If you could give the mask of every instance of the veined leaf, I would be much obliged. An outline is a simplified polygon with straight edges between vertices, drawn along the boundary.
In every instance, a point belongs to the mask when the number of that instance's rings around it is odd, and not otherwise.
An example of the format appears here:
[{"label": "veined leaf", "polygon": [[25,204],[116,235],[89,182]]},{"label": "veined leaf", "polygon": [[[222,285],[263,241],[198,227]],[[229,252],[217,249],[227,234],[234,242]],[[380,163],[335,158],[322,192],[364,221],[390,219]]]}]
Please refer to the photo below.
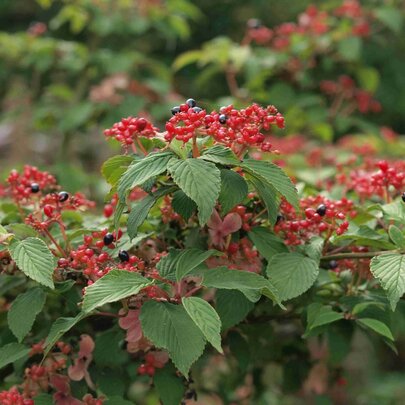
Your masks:
[{"label": "veined leaf", "polygon": [[106,181],[111,185],[114,186],[117,181],[126,170],[130,164],[134,161],[134,157],[129,156],[125,155],[118,155],[110,158],[102,164],[101,172]]},{"label": "veined leaf", "polygon": [[165,279],[172,281],[176,281],[176,269],[177,263],[181,256],[183,252],[182,250],[171,249],[168,255],[162,257],[156,266],[160,276]]},{"label": "veined leaf", "polygon": [[32,279],[52,289],[54,288],[53,278],[53,274],[56,263],[55,257],[53,255],[46,244],[39,238],[30,237],[21,241],[14,241],[9,247],[10,254],[12,258],[16,263],[19,269]]},{"label": "veined leaf", "polygon": [[397,247],[402,249],[405,248],[405,239],[404,235],[400,229],[394,225],[390,225],[388,231],[390,238]]},{"label": "veined leaf", "polygon": [[226,166],[239,166],[241,163],[234,153],[230,148],[220,145],[216,145],[204,151],[200,158],[211,162],[220,164]]},{"label": "veined leaf", "polygon": [[382,336],[387,338],[392,341],[394,341],[394,338],[391,331],[387,325],[380,321],[376,319],[368,318],[361,318],[356,321],[356,322],[362,326],[372,330]]},{"label": "veined leaf", "polygon": [[31,349],[19,343],[10,343],[0,348],[0,369],[7,365],[16,361],[28,355]]},{"label": "veined leaf", "polygon": [[182,399],[184,395],[185,388],[181,380],[176,374],[173,366],[170,367],[166,366],[162,369],[157,369],[154,378],[154,384],[159,395],[161,401],[163,405],[176,405],[180,404]]},{"label": "veined leaf", "polygon": [[266,207],[269,222],[273,225],[276,223],[279,211],[280,199],[279,195],[274,187],[270,185],[265,183],[259,179],[252,176],[250,182],[252,183]]},{"label": "veined leaf", "polygon": [[231,170],[225,169],[221,169],[221,189],[219,197],[219,201],[221,205],[222,210],[221,211],[224,216],[227,213],[245,198],[248,192],[248,187],[246,182],[242,176],[235,172]]},{"label": "veined leaf", "polygon": [[335,322],[344,318],[343,313],[336,312],[329,306],[317,302],[308,306],[307,313],[307,325],[306,332],[304,337],[308,335],[312,330],[318,327],[331,323]]},{"label": "veined leaf", "polygon": [[215,250],[204,251],[196,248],[190,248],[192,249],[187,249],[182,252],[176,264],[176,278],[178,282],[198,266],[210,257],[219,253]]},{"label": "veined leaf", "polygon": [[188,221],[196,210],[197,206],[195,202],[185,194],[182,190],[178,190],[173,195],[172,206],[175,212],[182,216],[185,221]]},{"label": "veined leaf", "polygon": [[87,287],[85,293],[83,301],[83,311],[87,313],[107,303],[118,301],[121,299],[137,294],[140,290],[154,283],[153,282],[141,276],[140,274],[123,270],[111,270],[111,271],[91,285]]},{"label": "veined leaf", "polygon": [[166,349],[175,365],[181,373],[187,376],[191,365],[202,355],[206,342],[204,337],[200,330],[187,313],[183,306],[168,303],[152,301],[148,301],[143,304],[141,311],[140,318],[142,329],[144,334],[156,347]]},{"label": "veined leaf", "polygon": [[286,246],[283,241],[268,229],[261,226],[259,226],[252,229],[248,234],[249,239],[250,239],[259,252],[266,260],[270,260],[275,254],[279,253],[288,252],[288,248]]},{"label": "veined leaf", "polygon": [[205,225],[211,215],[220,192],[220,170],[212,163],[198,159],[190,158],[185,160],[172,159],[167,166],[167,168],[176,184],[182,189],[184,193],[194,201],[198,207],[198,217],[201,225]]}]

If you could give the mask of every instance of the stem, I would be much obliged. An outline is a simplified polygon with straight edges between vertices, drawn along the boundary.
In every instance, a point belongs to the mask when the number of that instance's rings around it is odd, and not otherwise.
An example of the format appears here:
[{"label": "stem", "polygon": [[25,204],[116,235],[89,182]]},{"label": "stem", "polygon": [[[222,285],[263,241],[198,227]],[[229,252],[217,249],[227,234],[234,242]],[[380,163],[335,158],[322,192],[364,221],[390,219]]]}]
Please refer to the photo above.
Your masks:
[{"label": "stem", "polygon": [[53,237],[50,232],[46,229],[43,230],[43,231],[48,237],[59,251],[62,255],[63,257],[67,257],[67,254],[57,242]]},{"label": "stem", "polygon": [[388,253],[398,253],[398,250],[393,250],[389,251],[382,251],[370,252],[348,253],[342,253],[326,256],[321,257],[321,261],[334,260],[349,259],[353,259],[357,260],[362,259],[372,258],[376,256]]},{"label": "stem", "polygon": [[196,158],[200,156],[200,153],[198,149],[196,135],[194,135],[192,139],[192,145],[193,158]]},{"label": "stem", "polygon": [[148,153],[142,144],[138,137],[134,138],[136,139],[137,144],[142,152],[144,152],[142,153],[146,156]]}]

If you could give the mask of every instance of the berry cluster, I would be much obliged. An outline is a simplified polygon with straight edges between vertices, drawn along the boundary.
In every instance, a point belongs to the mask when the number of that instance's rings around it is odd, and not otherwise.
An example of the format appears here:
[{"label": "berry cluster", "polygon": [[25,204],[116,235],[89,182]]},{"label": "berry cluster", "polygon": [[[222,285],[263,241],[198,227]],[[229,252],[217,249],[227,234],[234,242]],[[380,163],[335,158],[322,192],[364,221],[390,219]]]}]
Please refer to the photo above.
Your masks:
[{"label": "berry cluster", "polygon": [[354,210],[354,203],[346,198],[336,201],[332,201],[320,195],[315,197],[308,197],[300,200],[300,206],[301,210],[298,214],[288,202],[283,201],[280,207],[280,214],[277,222],[274,228],[275,232],[284,238],[286,245],[299,245],[304,243],[314,236],[324,235],[327,241],[333,234],[340,235],[344,233],[348,228],[349,224],[347,220],[348,217],[354,218],[358,213]]},{"label": "berry cluster", "polygon": [[16,387],[13,387],[8,390],[2,391],[0,393],[0,404],[5,405],[34,405],[34,400],[25,398],[22,394],[21,395]]},{"label": "berry cluster", "polygon": [[148,375],[152,377],[155,373],[155,370],[164,367],[168,360],[168,355],[164,352],[154,352],[150,351],[145,356],[145,362],[141,364],[138,368],[138,374],[143,375]]}]

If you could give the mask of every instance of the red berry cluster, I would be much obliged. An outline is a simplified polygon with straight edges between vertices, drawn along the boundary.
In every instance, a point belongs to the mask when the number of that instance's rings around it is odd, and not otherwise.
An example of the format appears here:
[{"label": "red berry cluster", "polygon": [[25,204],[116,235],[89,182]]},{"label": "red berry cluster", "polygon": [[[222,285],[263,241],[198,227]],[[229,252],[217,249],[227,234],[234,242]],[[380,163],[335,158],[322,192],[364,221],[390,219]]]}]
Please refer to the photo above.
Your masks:
[{"label": "red berry cluster", "polygon": [[348,228],[349,224],[347,217],[354,217],[358,214],[354,209],[353,202],[345,198],[337,201],[333,201],[321,196],[311,197],[301,198],[300,205],[301,210],[298,214],[291,205],[285,201],[281,202],[280,213],[277,223],[274,227],[275,232],[284,238],[286,245],[299,245],[304,243],[314,236],[325,234],[328,240],[333,234],[340,235],[344,233]]},{"label": "red berry cluster", "polygon": [[[154,375],[157,368],[163,368],[165,364],[167,361],[166,356],[164,353],[154,352],[150,352],[145,355],[145,363],[142,363],[138,368],[138,374],[143,375],[148,375],[152,377]],[[164,354],[161,357],[160,354]]]},{"label": "red berry cluster", "polygon": [[157,130],[149,121],[144,118],[128,117],[123,119],[119,122],[114,124],[112,128],[104,130],[104,133],[107,138],[113,138],[120,142],[123,145],[127,147],[137,141],[137,137],[142,137],[151,138],[156,136]]},{"label": "red berry cluster", "polygon": [[0,393],[0,404],[3,405],[34,405],[34,400],[25,398],[22,394],[21,395],[16,387],[13,387],[8,390],[2,391]]},{"label": "red berry cluster", "polygon": [[174,210],[172,206],[172,198],[169,196],[165,196],[160,207],[162,218],[163,223],[167,224],[173,221],[178,222],[182,221],[182,217],[177,213]]},{"label": "red berry cluster", "polygon": [[[370,112],[377,113],[381,111],[381,104],[377,100],[373,99],[372,95],[370,92],[357,88],[354,80],[346,75],[339,76],[338,82],[328,81],[322,81],[320,85],[321,91],[328,95],[350,103],[354,100],[355,102],[355,108],[364,114]],[[347,111],[351,107],[344,106]],[[345,110],[341,111],[345,113]]]}]

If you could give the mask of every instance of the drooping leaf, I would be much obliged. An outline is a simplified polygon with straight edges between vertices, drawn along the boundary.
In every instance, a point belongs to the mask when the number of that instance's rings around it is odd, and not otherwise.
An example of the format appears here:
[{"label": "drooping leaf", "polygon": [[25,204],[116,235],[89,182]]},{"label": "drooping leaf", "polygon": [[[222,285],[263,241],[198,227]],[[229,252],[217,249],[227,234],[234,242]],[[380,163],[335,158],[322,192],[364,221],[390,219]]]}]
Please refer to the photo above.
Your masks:
[{"label": "drooping leaf", "polygon": [[197,206],[195,202],[185,194],[182,190],[178,190],[173,195],[172,206],[175,212],[182,216],[185,221],[188,221],[196,210]]},{"label": "drooping leaf", "polygon": [[30,348],[23,345],[19,343],[10,343],[0,348],[0,369],[7,365],[16,361],[28,355]]},{"label": "drooping leaf", "polygon": [[298,253],[280,253],[273,256],[270,260],[267,267],[267,275],[272,283],[278,291],[280,299],[283,301],[294,298],[302,294],[312,286],[318,276],[319,268],[315,260]]},{"label": "drooping leaf", "polygon": [[254,304],[246,298],[244,294],[237,290],[217,290],[216,295],[216,310],[220,317],[222,325],[222,329],[225,330],[231,327],[236,325],[244,319],[247,315],[253,308]]},{"label": "drooping leaf", "polygon": [[298,195],[295,187],[291,180],[280,167],[270,162],[250,159],[246,159],[241,166],[247,172],[251,175],[257,178],[266,184],[273,187],[283,196],[287,199],[287,201],[295,207],[298,207]]},{"label": "drooping leaf", "polygon": [[322,256],[322,252],[324,244],[324,239],[320,237],[314,237],[310,239],[309,243],[304,246],[304,251],[307,256],[314,260],[319,264],[320,260]]},{"label": "drooping leaf", "polygon": [[176,267],[176,278],[178,282],[198,266],[210,257],[219,253],[215,250],[211,250],[205,251],[194,248],[190,248],[192,249],[187,249],[182,252],[177,262]]},{"label": "drooping leaf", "polygon": [[387,325],[380,321],[376,319],[366,318],[361,318],[356,321],[356,322],[362,326],[372,330],[378,334],[389,339],[389,340],[394,341],[394,338],[391,331]]},{"label": "drooping leaf", "polygon": [[282,240],[273,233],[268,229],[262,226],[258,226],[253,228],[248,234],[249,239],[251,240],[259,252],[266,260],[270,260],[275,254],[279,253],[288,252],[288,249]]},{"label": "drooping leaf", "polygon": [[219,201],[221,205],[222,210],[221,211],[223,215],[227,213],[245,198],[248,192],[248,187],[246,182],[242,176],[232,170],[222,169],[221,172],[221,189],[219,197]]},{"label": "drooping leaf", "polygon": [[13,302],[10,309],[7,314],[8,322],[10,329],[17,338],[20,343],[30,331],[38,314],[40,313],[45,303],[46,295],[43,289],[39,288],[33,288],[18,296]]},{"label": "drooping leaf", "polygon": [[156,347],[166,349],[169,353],[170,357],[175,365],[181,373],[187,376],[191,365],[202,355],[206,342],[204,336],[182,306],[163,302],[148,301],[143,304],[141,311],[140,318],[142,329],[144,334]]},{"label": "drooping leaf", "polygon": [[380,282],[382,287],[386,292],[391,305],[392,310],[395,310],[397,303],[405,291],[405,256],[398,253],[386,253],[373,258],[371,262],[370,269],[372,273]]},{"label": "drooping leaf", "polygon": [[176,184],[181,188],[183,192],[197,204],[198,208],[198,216],[200,224],[205,225],[211,215],[220,192],[220,171],[213,163],[204,161],[199,159],[190,158],[185,160],[180,160],[174,159],[169,162],[167,168]]},{"label": "drooping leaf", "polygon": [[91,285],[87,287],[85,293],[83,301],[83,311],[87,313],[107,303],[118,301],[121,299],[137,294],[140,290],[154,283],[137,273],[121,270],[111,270],[111,271]]},{"label": "drooping leaf", "polygon": [[54,288],[53,278],[53,274],[56,263],[55,258],[45,243],[39,238],[30,237],[21,241],[14,241],[9,247],[10,254],[12,258],[16,263],[19,269],[32,279],[52,289]]},{"label": "drooping leaf", "polygon": [[141,160],[133,163],[122,176],[118,184],[118,192],[120,200],[124,203],[127,192],[133,188],[141,185],[151,178],[161,174],[166,171],[167,164],[175,155],[170,151],[163,152],[153,153]]},{"label": "drooping leaf", "polygon": [[189,297],[182,299],[183,306],[188,314],[200,330],[208,342],[212,344],[215,349],[222,353],[220,330],[221,332],[221,321],[215,309],[206,301],[198,297]]}]

